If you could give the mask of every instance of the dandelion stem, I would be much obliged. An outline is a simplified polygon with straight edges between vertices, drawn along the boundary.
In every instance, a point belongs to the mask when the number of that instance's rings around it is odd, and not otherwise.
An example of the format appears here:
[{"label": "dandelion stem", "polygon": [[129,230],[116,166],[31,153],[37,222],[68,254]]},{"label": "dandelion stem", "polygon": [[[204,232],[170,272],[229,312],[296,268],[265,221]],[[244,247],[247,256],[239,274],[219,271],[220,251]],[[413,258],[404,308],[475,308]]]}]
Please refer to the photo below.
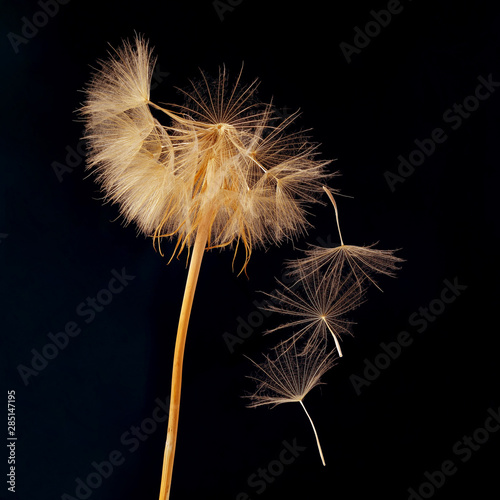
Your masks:
[{"label": "dandelion stem", "polygon": [[172,373],[172,377],[170,401],[168,428],[163,462],[161,486],[159,500],[169,500],[178,426],[181,390],[183,358],[186,338],[190,315],[201,264],[208,238],[210,226],[207,218],[198,229],[191,258],[180,315],[176,340]]},{"label": "dandelion stem", "polygon": [[301,405],[309,419],[313,429],[316,439],[319,452],[323,465],[323,466],[327,466],[326,465],[321,447],[318,435],[312,419],[306,409],[304,404],[303,403],[301,399],[300,401],[299,401]]},{"label": "dandelion stem", "polygon": [[334,198],[330,190],[325,186],[323,186],[323,189],[326,193],[331,201],[333,206],[335,210],[336,220],[340,239],[341,243],[341,246],[345,246],[344,245],[340,229],[339,221],[338,212],[337,206]]},{"label": "dandelion stem", "polygon": [[327,321],[325,317],[322,317],[322,319],[325,323],[328,329],[332,335],[336,346],[339,357],[343,357],[342,351],[337,336],[331,328]]}]

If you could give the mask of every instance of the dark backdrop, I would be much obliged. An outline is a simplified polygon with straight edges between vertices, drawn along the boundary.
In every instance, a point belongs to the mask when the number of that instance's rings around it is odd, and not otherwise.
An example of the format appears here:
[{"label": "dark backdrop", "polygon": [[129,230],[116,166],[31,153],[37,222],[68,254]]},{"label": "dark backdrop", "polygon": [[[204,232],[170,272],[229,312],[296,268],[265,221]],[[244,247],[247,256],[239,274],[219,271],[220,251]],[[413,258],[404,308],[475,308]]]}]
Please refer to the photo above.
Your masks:
[{"label": "dark backdrop", "polygon": [[[194,498],[246,499],[267,498],[455,498],[459,492],[481,500],[498,488],[499,410],[496,309],[498,233],[497,216],[500,85],[498,8],[486,1],[267,2],[258,0],[187,2],[49,2],[4,4],[1,17],[2,99],[0,228],[2,367],[4,378],[2,415],[7,413],[7,391],[15,391],[16,427],[16,493],[1,484],[0,497],[25,499],[157,499],[166,429],[165,415],[176,326],[186,272],[184,259],[166,263],[173,246],[165,244],[165,258],[156,253],[150,241],[119,223],[117,207],[101,204],[99,190],[85,172],[81,125],[75,113],[95,61],[136,31],[147,35],[158,57],[152,100],[178,101],[176,86],[182,87],[202,69],[214,74],[223,62],[235,73],[244,61],[244,79],[261,78],[260,98],[273,101],[284,116],[300,108],[299,127],[310,128],[324,158],[336,160],[331,167],[341,173],[331,184],[353,198],[338,198],[344,240],[357,245],[379,242],[378,248],[400,248],[398,255],[406,260],[396,279],[380,279],[384,293],[371,289],[366,303],[352,315],[354,336],[343,339],[344,357],[305,400],[321,438],[327,466],[321,466],[310,424],[298,404],[248,410],[241,395],[252,389],[248,356],[258,360],[275,341],[261,334],[278,320],[262,315],[260,290],[272,291],[284,260],[296,255],[291,244],[254,252],[246,276],[231,272],[232,252],[209,252],[203,262],[186,349],[181,417],[171,500]],[[332,207],[318,205],[311,210],[314,227],[296,246],[303,249],[308,241],[338,242]],[[93,314],[84,303],[93,297],[110,298],[105,289],[116,272],[127,286]],[[8,470],[7,425],[3,418],[1,470],[5,479]],[[407,345],[397,348],[394,342],[403,337]],[[398,167],[403,158],[415,164]]]}]

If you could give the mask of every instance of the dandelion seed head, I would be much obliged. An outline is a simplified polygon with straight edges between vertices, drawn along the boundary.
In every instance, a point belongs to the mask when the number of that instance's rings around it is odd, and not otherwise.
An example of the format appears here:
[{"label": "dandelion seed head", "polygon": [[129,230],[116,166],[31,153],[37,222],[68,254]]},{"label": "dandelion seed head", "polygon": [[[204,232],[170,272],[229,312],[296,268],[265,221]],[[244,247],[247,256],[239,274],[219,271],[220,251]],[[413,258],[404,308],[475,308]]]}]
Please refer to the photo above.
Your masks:
[{"label": "dandelion seed head", "polygon": [[[164,108],[150,101],[150,83],[155,60],[147,42],[139,36],[134,43],[127,41],[106,60],[101,62],[86,90],[87,100],[81,110],[86,126],[86,137],[89,143],[88,168],[93,171],[105,194],[105,200],[118,204],[125,223],[136,222],[139,231],[159,241],[164,238],[177,238],[176,250],[180,251],[192,245],[201,224],[209,224],[208,248],[243,245],[246,253],[246,264],[254,247],[277,243],[302,234],[307,227],[306,207],[317,200],[324,179],[331,175],[325,169],[329,162],[317,159],[317,147],[301,132],[288,132],[293,117],[279,121],[272,105],[259,102],[256,96],[258,81],[243,86],[241,71],[233,81],[224,66],[215,80],[204,74],[185,91],[186,103]],[[153,116],[152,109],[165,113],[163,122]]]}]

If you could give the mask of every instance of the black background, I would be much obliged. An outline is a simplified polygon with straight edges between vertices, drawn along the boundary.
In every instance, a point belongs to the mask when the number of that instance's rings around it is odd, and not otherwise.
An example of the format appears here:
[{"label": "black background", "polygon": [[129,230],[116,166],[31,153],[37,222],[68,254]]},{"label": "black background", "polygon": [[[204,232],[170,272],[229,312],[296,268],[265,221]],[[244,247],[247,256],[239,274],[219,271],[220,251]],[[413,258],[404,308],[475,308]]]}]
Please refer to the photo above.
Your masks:
[{"label": "black background", "polygon": [[[20,1],[1,10],[2,99],[0,227],[2,366],[6,415],[6,390],[16,390],[16,494],[0,485],[0,498],[51,500],[76,495],[77,478],[84,480],[115,450],[125,459],[88,499],[157,499],[167,422],[161,423],[133,453],[121,436],[150,419],[159,400],[168,399],[172,355],[186,269],[184,259],[166,264],[173,246],[166,244],[163,259],[148,239],[119,224],[117,207],[101,204],[98,188],[84,171],[84,158],[78,151],[67,164],[68,150],[81,151],[82,126],[75,115],[95,61],[136,31],[149,37],[160,67],[151,100],[179,102],[176,86],[184,87],[202,69],[213,74],[223,62],[234,74],[244,61],[244,79],[260,78],[260,98],[273,101],[284,114],[301,108],[298,126],[311,129],[323,157],[336,160],[331,167],[342,174],[330,184],[353,198],[338,198],[344,241],[360,245],[380,241],[378,248],[400,248],[398,255],[406,260],[396,279],[380,279],[384,293],[371,289],[367,302],[354,314],[354,337],[344,338],[342,360],[304,400],[319,432],[328,466],[321,466],[310,425],[298,404],[248,410],[241,395],[253,387],[245,376],[253,372],[245,355],[258,359],[275,341],[261,334],[278,320],[270,316],[231,352],[222,334],[236,335],[241,320],[260,320],[254,301],[263,300],[259,290],[272,291],[284,260],[296,255],[291,244],[254,252],[246,276],[231,271],[232,252],[212,251],[204,259],[187,341],[179,434],[171,499],[214,498],[267,498],[408,499],[408,488],[417,488],[446,460],[454,460],[456,471],[432,497],[447,499],[462,493],[482,500],[498,490],[499,436],[493,432],[465,464],[453,451],[455,444],[484,425],[489,409],[499,409],[496,312],[497,244],[498,153],[500,90],[494,92],[454,130],[443,118],[446,111],[475,93],[479,76],[499,81],[499,13],[489,1],[403,1],[403,10],[348,63],[338,45],[353,42],[356,27],[363,28],[388,2],[272,2],[244,0],[219,16],[212,2],[81,2],[71,0],[14,51],[7,33],[20,34],[24,23],[42,9],[36,2]],[[384,343],[393,342],[400,331],[407,331],[414,341],[357,396],[350,377],[363,374],[366,360],[374,361]],[[406,157],[439,126],[448,138],[392,192],[383,173],[397,171],[399,154]],[[47,334],[62,331],[68,321],[76,321],[83,331],[24,384],[18,366],[30,367],[34,348],[38,353],[50,342]],[[76,311],[79,304],[108,285],[111,269],[136,276],[88,325]],[[446,278],[468,287],[420,332],[408,322],[411,315],[441,296]],[[250,476],[280,458],[284,440],[306,448],[262,491],[248,483]],[[318,205],[311,209],[314,228],[295,245],[300,249],[320,238],[335,243],[337,236],[331,207]],[[7,471],[7,450],[2,443],[1,470],[3,479]],[[53,163],[75,167],[57,177]]]}]

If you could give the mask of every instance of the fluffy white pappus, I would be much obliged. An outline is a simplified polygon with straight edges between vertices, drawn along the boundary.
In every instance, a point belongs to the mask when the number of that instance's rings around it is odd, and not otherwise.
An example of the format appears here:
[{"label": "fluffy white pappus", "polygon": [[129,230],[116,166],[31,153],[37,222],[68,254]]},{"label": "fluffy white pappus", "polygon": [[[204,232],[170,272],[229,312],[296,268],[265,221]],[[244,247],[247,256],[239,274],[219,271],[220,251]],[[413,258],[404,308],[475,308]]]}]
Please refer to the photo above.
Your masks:
[{"label": "fluffy white pappus", "polygon": [[104,193],[105,200],[118,203],[126,224],[135,221],[140,231],[148,235],[152,235],[160,223],[172,186],[173,147],[169,135],[164,128],[153,116],[149,107],[150,83],[155,60],[147,43],[142,37],[137,37],[134,45],[126,40],[122,47],[111,53],[108,60],[100,61],[100,67],[94,74],[89,85],[85,90],[87,99],[80,111],[86,121],[86,137],[89,149],[87,167],[94,171]]},{"label": "fluffy white pappus", "polygon": [[150,84],[156,59],[152,57],[152,52],[146,40],[138,35],[133,44],[126,39],[121,47],[110,52],[108,60],[98,60],[99,68],[94,71],[92,78],[86,90],[87,100],[82,110],[88,121],[88,125],[92,127],[109,117],[125,111],[148,103],[150,96]]},{"label": "fluffy white pappus", "polygon": [[302,401],[313,388],[322,383],[320,378],[336,364],[337,358],[335,351],[328,350],[326,342],[316,337],[313,348],[305,350],[298,348],[295,342],[283,343],[274,348],[272,356],[265,356],[265,362],[259,364],[251,360],[258,371],[254,376],[247,376],[257,382],[256,390],[252,393],[245,396],[251,400],[247,407],[255,407],[263,405],[275,406],[284,403]]}]

